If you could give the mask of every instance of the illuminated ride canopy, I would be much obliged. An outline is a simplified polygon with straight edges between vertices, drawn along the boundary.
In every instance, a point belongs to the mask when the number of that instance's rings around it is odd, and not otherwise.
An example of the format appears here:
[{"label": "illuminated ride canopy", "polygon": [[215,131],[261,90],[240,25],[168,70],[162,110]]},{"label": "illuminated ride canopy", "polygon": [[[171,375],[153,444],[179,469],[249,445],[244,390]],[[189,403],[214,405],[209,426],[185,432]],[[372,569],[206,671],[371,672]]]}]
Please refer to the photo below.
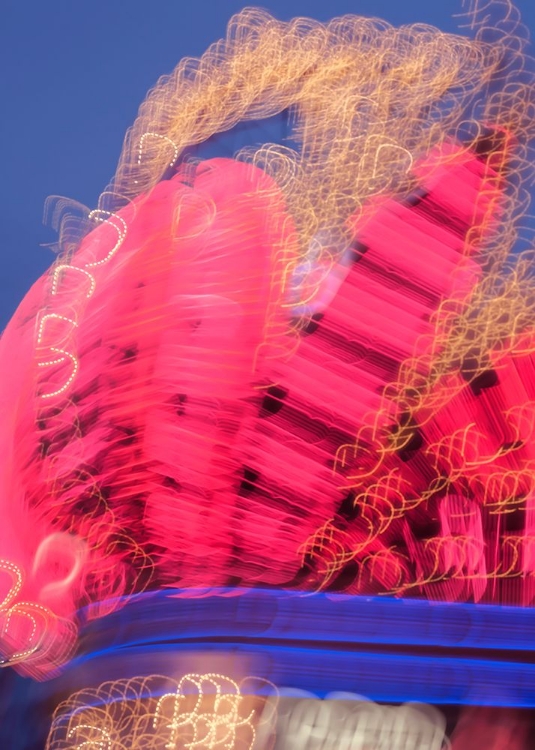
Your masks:
[{"label": "illuminated ride canopy", "polygon": [[[530,173],[531,83],[513,10],[493,32],[483,27],[470,39],[419,26],[398,29],[365,18],[347,17],[324,25],[304,18],[285,24],[250,9],[232,18],[227,37],[197,61],[186,60],[151,92],[127,138],[114,181],[93,212],[58,201],[50,207],[62,251],[53,267],[28,293],[0,340],[1,494],[5,523],[0,531],[3,656],[25,673],[42,678],[68,659],[76,642],[76,608],[87,604],[90,619],[109,613],[122,596],[145,588],[180,587],[192,596],[209,587],[242,585],[530,605],[535,595],[533,515],[535,402],[533,302],[529,251],[510,256],[524,244],[525,180]],[[233,158],[193,159],[191,148],[245,120],[257,120],[290,111],[293,147],[269,143],[243,150]]]}]

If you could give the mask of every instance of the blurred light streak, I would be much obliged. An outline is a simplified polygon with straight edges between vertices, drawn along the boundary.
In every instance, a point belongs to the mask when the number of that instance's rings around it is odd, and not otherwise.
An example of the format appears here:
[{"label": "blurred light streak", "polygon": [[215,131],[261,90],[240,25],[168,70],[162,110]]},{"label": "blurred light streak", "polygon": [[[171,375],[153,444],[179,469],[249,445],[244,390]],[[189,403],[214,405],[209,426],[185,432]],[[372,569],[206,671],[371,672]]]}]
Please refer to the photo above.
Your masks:
[{"label": "blurred light streak", "polygon": [[[122,646],[137,645],[173,639],[194,639],[221,637],[285,639],[302,642],[400,645],[430,647],[535,651],[535,608],[461,603],[431,602],[425,600],[384,597],[364,597],[318,593],[304,593],[257,589],[223,588],[200,591],[171,591],[148,592],[124,598],[116,612],[91,624],[86,636],[97,642],[113,633],[115,643]],[[155,617],[157,637],[151,631],[151,615]],[[87,610],[80,610],[79,615],[83,623]]]},{"label": "blurred light streak", "polygon": [[180,656],[190,656],[197,650],[205,654],[231,654],[235,657],[255,658],[259,675],[277,684],[313,692],[322,697],[333,691],[359,692],[378,702],[397,703],[412,701],[454,705],[489,705],[509,707],[535,707],[535,664],[518,661],[501,661],[490,659],[440,656],[404,655],[360,650],[356,647],[338,650],[311,647],[247,644],[229,638],[224,643],[212,644],[208,638],[197,645],[193,640],[183,643],[126,647],[105,650],[74,659],[69,668],[93,676],[121,672],[131,677],[138,672],[141,658],[146,656],[146,663],[161,665],[169,663],[171,653],[175,663],[180,663]]}]

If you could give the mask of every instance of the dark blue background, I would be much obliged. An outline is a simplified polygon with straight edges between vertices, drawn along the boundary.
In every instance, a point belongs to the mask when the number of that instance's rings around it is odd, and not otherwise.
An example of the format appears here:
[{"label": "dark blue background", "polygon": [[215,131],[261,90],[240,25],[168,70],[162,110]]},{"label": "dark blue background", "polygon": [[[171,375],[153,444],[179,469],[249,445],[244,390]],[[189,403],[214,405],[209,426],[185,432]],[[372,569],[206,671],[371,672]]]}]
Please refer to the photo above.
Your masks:
[{"label": "dark blue background", "polygon": [[[170,72],[183,56],[200,56],[212,42],[223,36],[229,17],[243,8],[246,0],[38,0],[2,0],[0,20],[0,133],[2,176],[0,186],[0,329],[2,329],[30,285],[50,264],[54,255],[41,244],[55,241],[52,231],[42,225],[44,199],[51,194],[66,196],[92,207],[114,172],[126,129],[133,121],[145,94],[161,75]],[[462,10],[461,0],[270,0],[262,5],[283,21],[300,14],[324,20],[347,13],[381,17],[395,24],[421,22],[435,25],[445,31],[456,32],[458,23],[451,15]],[[518,0],[527,27],[535,28],[535,1]]]}]

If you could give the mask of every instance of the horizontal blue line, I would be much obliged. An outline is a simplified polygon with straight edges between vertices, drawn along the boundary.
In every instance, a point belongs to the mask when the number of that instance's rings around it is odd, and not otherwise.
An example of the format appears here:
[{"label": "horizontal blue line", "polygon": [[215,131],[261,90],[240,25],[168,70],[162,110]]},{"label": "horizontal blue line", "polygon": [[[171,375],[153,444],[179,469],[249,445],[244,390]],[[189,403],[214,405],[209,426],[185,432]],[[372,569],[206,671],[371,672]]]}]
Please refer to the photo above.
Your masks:
[{"label": "horizontal blue line", "polygon": [[309,691],[321,697],[334,690],[358,693],[378,702],[396,703],[415,701],[436,704],[462,704],[528,707],[535,707],[535,664],[480,659],[390,654],[297,647],[233,643],[223,644],[153,644],[145,646],[106,649],[81,656],[72,662],[65,676],[70,683],[73,675],[81,675],[91,684],[110,679],[128,678],[154,673],[161,674],[170,669],[173,675],[180,673],[182,657],[189,663],[195,651],[209,657],[210,653],[231,654],[238,660],[245,659],[250,674],[270,680],[277,686]]},{"label": "horizontal blue line", "polygon": [[[169,590],[140,594],[123,600],[124,607],[111,615],[90,623],[85,630],[90,642],[120,646],[166,640],[225,637],[236,639],[264,638],[314,642],[396,645],[431,647],[535,651],[535,609],[519,607],[436,602],[380,597],[354,597],[319,593],[311,594],[255,589],[211,589],[204,592],[204,597],[191,598],[191,592]],[[81,610],[79,614],[83,622],[88,611]]]}]

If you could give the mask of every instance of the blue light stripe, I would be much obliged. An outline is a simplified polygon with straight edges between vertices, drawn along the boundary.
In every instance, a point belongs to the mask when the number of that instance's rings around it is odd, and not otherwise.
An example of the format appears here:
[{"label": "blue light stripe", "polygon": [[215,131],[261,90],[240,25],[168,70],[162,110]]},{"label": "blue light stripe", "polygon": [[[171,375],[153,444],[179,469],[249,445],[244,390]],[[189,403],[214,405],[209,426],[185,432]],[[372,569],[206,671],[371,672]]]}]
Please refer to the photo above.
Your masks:
[{"label": "blue light stripe", "polygon": [[113,632],[113,643],[124,645],[158,640],[215,637],[288,639],[303,642],[325,642],[402,645],[408,646],[535,651],[535,609],[505,606],[431,602],[427,601],[373,597],[354,597],[320,594],[300,594],[270,590],[242,590],[238,597],[236,589],[212,589],[207,596],[200,598],[184,598],[184,592],[172,591],[148,593],[131,597],[124,608],[105,618],[91,624],[89,631],[96,640],[108,639]]}]

